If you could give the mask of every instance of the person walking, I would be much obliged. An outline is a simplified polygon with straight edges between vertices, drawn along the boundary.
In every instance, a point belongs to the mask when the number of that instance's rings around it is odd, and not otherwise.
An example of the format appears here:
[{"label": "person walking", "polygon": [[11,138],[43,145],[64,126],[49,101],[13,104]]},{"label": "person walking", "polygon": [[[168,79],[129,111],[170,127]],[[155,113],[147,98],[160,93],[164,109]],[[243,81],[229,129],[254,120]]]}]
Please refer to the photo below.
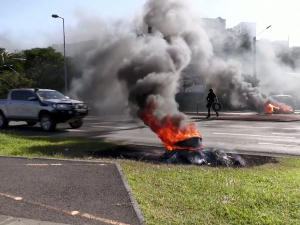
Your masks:
[{"label": "person walking", "polygon": [[216,112],[213,106],[214,103],[218,102],[218,101],[217,97],[213,91],[213,89],[209,89],[209,92],[207,98],[206,96],[207,103],[206,107],[208,108],[208,114],[206,118],[209,118],[210,116],[210,110],[212,107],[215,112],[218,118],[219,115],[217,111]]}]

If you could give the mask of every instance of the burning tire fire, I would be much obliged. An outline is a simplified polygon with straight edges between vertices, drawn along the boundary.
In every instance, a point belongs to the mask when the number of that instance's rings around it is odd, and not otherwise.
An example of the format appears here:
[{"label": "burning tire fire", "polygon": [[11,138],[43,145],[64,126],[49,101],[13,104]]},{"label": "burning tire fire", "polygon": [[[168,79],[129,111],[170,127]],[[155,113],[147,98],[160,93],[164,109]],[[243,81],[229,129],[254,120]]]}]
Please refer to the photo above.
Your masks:
[{"label": "burning tire fire", "polygon": [[189,150],[193,151],[203,149],[202,138],[201,134],[196,128],[194,123],[186,123],[185,118],[181,115],[175,115],[171,116],[166,114],[162,119],[158,119],[155,115],[156,106],[154,100],[151,98],[149,98],[147,103],[143,110],[140,111],[140,116],[143,121],[145,125],[149,126],[152,131],[155,132],[169,151],[182,149],[183,150]]},{"label": "burning tire fire", "polygon": [[159,119],[155,116],[156,105],[154,100],[150,97],[144,107],[139,114],[141,119],[144,121],[145,125],[149,126],[151,130],[157,134],[167,149],[166,153],[161,157],[168,163],[185,163],[201,165],[204,164],[212,166],[230,166],[237,165],[244,166],[244,162],[241,157],[237,156],[229,155],[223,152],[216,150],[203,150],[202,136],[193,123],[186,123],[183,117],[178,115],[174,116],[166,115],[161,119]]},{"label": "burning tire fire", "polygon": [[180,141],[174,144],[175,148],[184,148],[188,150],[191,149],[198,149],[202,148],[202,138],[196,137],[192,137],[194,138],[185,139],[187,140]]},{"label": "burning tire fire", "polygon": [[265,112],[269,114],[290,114],[294,113],[294,109],[293,111],[292,107],[284,105],[285,104],[279,104],[268,102],[264,107],[264,112]]}]

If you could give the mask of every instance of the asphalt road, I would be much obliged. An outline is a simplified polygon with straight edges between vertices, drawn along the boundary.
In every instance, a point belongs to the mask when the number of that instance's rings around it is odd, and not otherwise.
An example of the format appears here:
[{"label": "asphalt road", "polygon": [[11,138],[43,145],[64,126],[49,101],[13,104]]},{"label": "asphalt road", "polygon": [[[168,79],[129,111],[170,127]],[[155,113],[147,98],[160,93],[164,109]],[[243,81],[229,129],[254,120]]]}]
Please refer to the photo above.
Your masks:
[{"label": "asphalt road", "polygon": [[[139,225],[141,224],[133,207],[133,203],[129,195],[117,166],[109,163],[66,160],[31,159],[20,158],[0,157],[0,172],[1,176],[0,189],[0,225],[11,224],[27,225],[40,224],[50,224],[36,221],[23,221],[15,220],[11,217],[16,217],[32,219],[40,221],[68,224],[89,225]],[[9,215],[9,217],[1,217],[1,215]]]},{"label": "asphalt road", "polygon": [[[189,117],[190,121],[195,122],[196,126],[203,136],[203,142],[206,148],[216,148],[232,152],[254,153],[267,155],[272,154],[300,156],[300,122],[281,122],[259,121],[243,121],[221,120],[203,120],[191,119],[194,117]],[[67,124],[60,124],[56,132],[48,133],[41,132],[38,125],[32,127],[22,126],[21,123],[11,123],[12,127],[10,129],[17,133],[29,135],[50,135],[66,137],[101,139],[121,141],[132,144],[163,146],[159,138],[147,127],[140,121],[134,121],[127,116],[115,116],[91,117],[85,118],[84,126],[76,130],[71,129]]]}]

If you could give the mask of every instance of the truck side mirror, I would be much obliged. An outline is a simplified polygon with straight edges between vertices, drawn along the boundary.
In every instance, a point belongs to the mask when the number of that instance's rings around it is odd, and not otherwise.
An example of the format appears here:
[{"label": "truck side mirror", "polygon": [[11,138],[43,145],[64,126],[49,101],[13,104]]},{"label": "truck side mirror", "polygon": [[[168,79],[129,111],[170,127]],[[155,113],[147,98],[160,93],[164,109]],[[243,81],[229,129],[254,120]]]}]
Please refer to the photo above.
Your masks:
[{"label": "truck side mirror", "polygon": [[28,100],[31,101],[37,101],[37,98],[35,97],[29,97]]}]

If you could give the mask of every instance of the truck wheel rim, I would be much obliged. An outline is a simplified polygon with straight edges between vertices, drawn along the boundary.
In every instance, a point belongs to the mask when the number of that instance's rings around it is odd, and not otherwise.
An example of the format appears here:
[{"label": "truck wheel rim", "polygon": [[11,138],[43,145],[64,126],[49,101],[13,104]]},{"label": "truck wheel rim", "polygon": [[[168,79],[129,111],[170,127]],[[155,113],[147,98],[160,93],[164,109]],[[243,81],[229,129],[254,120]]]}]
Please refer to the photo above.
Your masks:
[{"label": "truck wheel rim", "polygon": [[51,126],[51,122],[49,118],[43,118],[41,122],[42,123],[42,127],[46,130],[49,130]]},{"label": "truck wheel rim", "polygon": [[0,126],[2,126],[4,122],[3,120],[3,116],[1,114],[0,117]]}]

